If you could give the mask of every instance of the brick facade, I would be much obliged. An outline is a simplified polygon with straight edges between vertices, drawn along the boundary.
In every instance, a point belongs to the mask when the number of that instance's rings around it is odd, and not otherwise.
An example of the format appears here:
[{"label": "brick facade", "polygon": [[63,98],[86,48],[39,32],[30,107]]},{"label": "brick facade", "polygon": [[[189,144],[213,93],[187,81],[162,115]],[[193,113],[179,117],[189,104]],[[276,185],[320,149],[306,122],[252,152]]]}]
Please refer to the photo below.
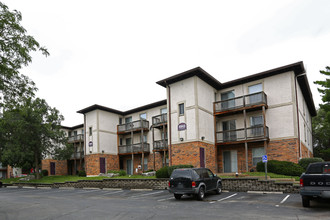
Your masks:
[{"label": "brick facade", "polygon": [[[273,160],[288,161],[298,163],[299,157],[298,140],[295,138],[291,139],[286,139],[276,140],[268,142],[266,147],[268,160]],[[246,172],[245,155],[245,146],[243,142],[243,144],[231,145],[223,145],[218,147],[218,153],[217,157],[218,161],[218,172],[224,172],[223,161],[223,151],[237,150],[237,164],[238,172]],[[264,142],[249,142],[248,145],[248,164],[249,170],[252,169],[256,170],[256,168],[253,164],[252,149],[255,148],[259,148],[264,147]],[[309,157],[313,157],[312,153],[306,148],[304,144],[301,144],[302,152],[302,158]]]},{"label": "brick facade", "polygon": [[95,175],[99,175],[100,173],[100,158],[105,158],[106,172],[109,170],[119,170],[119,157],[118,155],[102,154],[93,154],[89,155],[85,155],[85,167],[86,175],[88,176]]},{"label": "brick facade", "polygon": [[200,148],[204,148],[205,156],[205,166],[215,172],[216,172],[215,151],[215,147],[214,145],[203,142],[198,141],[196,142],[191,142],[179,144],[172,145],[172,154],[171,152],[172,165],[186,164],[190,164],[194,166],[195,167],[200,167],[201,163],[200,158]]},{"label": "brick facade", "polygon": [[42,160],[42,164],[41,169],[44,170],[48,170],[48,175],[51,175],[50,164],[51,162],[55,163],[55,175],[68,175],[68,171],[67,160],[61,160],[45,159],[46,160]]}]

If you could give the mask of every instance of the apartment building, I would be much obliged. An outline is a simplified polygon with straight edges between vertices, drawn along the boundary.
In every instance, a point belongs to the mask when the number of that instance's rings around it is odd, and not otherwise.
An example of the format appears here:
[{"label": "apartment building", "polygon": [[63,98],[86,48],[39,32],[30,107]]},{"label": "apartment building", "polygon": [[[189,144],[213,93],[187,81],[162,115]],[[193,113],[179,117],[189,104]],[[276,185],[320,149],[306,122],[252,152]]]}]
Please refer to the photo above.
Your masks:
[{"label": "apartment building", "polygon": [[191,164],[196,167],[207,167],[216,172],[244,172],[255,168],[257,162],[261,161],[262,155],[267,155],[269,160],[275,159],[296,162],[301,158],[313,156],[311,118],[316,115],[316,111],[304,67],[303,62],[298,62],[224,83],[220,82],[201,68],[195,68],[156,82],[166,89],[166,99],[158,102],[136,108],[125,112],[98,105],[93,105],[77,112],[84,115],[84,154],[85,168],[87,175],[96,175],[111,170],[124,169],[129,174],[140,173],[150,169],[156,170],[166,165]]},{"label": "apartment building", "polygon": [[84,128],[84,123],[73,127],[62,126],[62,130],[66,133],[68,140],[68,144],[72,144],[74,149],[74,153],[72,155],[70,159],[64,161],[54,160],[49,154],[42,162],[42,169],[48,170],[48,175],[76,175],[79,170],[84,170],[84,158],[85,154],[84,149],[85,149],[84,142],[85,141],[84,136],[85,129]]}]

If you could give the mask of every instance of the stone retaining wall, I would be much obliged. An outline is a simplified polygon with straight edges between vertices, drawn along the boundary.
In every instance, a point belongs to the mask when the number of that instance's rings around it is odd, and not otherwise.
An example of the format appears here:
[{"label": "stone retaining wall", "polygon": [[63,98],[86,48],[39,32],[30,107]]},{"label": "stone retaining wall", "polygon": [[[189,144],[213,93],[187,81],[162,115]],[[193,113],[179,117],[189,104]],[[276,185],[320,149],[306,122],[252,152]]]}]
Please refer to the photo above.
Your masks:
[{"label": "stone retaining wall", "polygon": [[[167,189],[168,185],[168,179],[106,179],[102,180],[79,180],[76,182],[71,182],[48,184],[25,183],[3,184],[6,185],[10,185],[22,187],[25,186],[58,188],[61,187],[86,188],[111,188],[134,189],[152,189],[156,190]],[[223,178],[222,181],[223,186],[223,190],[234,191],[238,192],[255,191],[279,192],[288,193],[299,193],[299,185],[295,185],[291,182],[276,182],[273,180],[258,180],[258,178]]]}]

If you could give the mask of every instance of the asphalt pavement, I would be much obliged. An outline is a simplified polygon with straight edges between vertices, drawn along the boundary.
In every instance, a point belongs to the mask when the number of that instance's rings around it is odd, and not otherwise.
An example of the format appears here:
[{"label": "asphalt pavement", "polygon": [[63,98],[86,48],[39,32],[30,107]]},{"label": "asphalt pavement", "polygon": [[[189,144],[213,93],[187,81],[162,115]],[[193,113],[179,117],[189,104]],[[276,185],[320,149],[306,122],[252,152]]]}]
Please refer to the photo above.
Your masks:
[{"label": "asphalt pavement", "polygon": [[113,220],[120,219],[201,219],[205,220],[208,219],[330,219],[330,201],[311,201],[311,208],[303,208],[301,202],[301,198],[299,194],[292,194],[252,192],[224,192],[219,195],[212,193],[207,195],[203,201],[197,201],[193,196],[184,196],[181,200],[177,200],[166,190],[133,190],[111,189],[72,189],[68,188],[60,189],[53,189],[47,188],[43,189],[27,188],[0,188],[0,220],[56,219],[62,220],[67,219],[109,219]]}]

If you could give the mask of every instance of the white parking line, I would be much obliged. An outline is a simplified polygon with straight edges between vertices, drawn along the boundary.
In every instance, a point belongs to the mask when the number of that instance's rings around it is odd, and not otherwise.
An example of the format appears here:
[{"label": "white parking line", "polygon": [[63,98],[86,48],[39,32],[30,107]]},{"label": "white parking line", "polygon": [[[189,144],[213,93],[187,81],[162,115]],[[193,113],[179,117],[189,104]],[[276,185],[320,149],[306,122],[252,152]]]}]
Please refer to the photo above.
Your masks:
[{"label": "white parking line", "polygon": [[[282,204],[288,199],[290,195],[288,195],[279,203]],[[276,205],[276,207],[279,207],[279,205]]]},{"label": "white parking line", "polygon": [[76,193],[82,194],[87,193],[100,191],[100,189],[94,189],[96,190],[92,190],[84,191],[86,190],[82,191],[78,191],[78,189]]},{"label": "white parking line", "polygon": [[[219,202],[230,198],[237,195],[237,193],[233,194],[227,197],[217,200]],[[212,202],[209,203],[211,204],[216,203],[214,202],[216,201],[212,201]]]},{"label": "white parking line", "polygon": [[159,202],[169,200],[174,198],[172,197],[168,197],[170,198],[166,198],[157,200]]},{"label": "white parking line", "polygon": [[102,194],[103,195],[113,194],[123,192],[123,190],[117,190],[119,191],[115,191]]},{"label": "white parking line", "polygon": [[133,198],[145,196],[157,194],[164,192],[162,191],[157,191],[159,192],[148,193],[140,195],[132,196],[130,197]]}]

